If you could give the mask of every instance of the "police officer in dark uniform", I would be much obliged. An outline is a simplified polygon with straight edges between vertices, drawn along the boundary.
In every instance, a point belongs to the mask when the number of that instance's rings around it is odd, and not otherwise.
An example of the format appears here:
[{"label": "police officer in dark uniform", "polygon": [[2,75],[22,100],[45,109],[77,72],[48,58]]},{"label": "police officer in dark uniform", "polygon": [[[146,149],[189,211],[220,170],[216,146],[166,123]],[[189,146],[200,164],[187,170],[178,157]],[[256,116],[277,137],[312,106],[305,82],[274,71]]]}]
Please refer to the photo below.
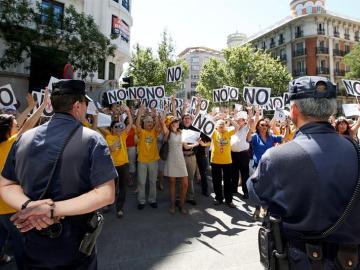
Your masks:
[{"label": "police officer in dark uniform", "polygon": [[[99,218],[93,212],[106,205],[113,203],[115,195],[114,188],[114,178],[118,176],[111,160],[110,152],[105,141],[100,134],[90,129],[83,127],[81,123],[85,118],[89,98],[85,95],[85,82],[77,80],[64,80],[53,85],[51,100],[55,114],[49,122],[27,132],[22,135],[14,145],[9,155],[0,179],[0,195],[9,205],[20,211],[12,218],[15,224],[22,232],[26,232],[26,244],[25,248],[27,269],[97,269],[95,249],[91,249],[88,255],[79,246],[88,242],[86,236],[90,235]],[[56,159],[59,159],[56,166]]]},{"label": "police officer in dark uniform", "polygon": [[288,269],[304,270],[311,269],[359,269],[360,219],[358,215],[360,211],[360,200],[355,201],[352,210],[334,231],[330,232],[323,237],[317,237],[334,225],[343,214],[354,192],[358,177],[358,163],[356,147],[348,140],[337,134],[327,119],[337,110],[336,97],[336,87],[328,79],[320,77],[302,77],[291,82],[289,87],[290,103],[290,112],[292,120],[298,129],[294,139],[290,142],[270,149],[264,154],[256,171],[249,179],[248,184],[250,198],[267,208],[270,215],[280,217],[282,221],[282,238],[286,250]]}]

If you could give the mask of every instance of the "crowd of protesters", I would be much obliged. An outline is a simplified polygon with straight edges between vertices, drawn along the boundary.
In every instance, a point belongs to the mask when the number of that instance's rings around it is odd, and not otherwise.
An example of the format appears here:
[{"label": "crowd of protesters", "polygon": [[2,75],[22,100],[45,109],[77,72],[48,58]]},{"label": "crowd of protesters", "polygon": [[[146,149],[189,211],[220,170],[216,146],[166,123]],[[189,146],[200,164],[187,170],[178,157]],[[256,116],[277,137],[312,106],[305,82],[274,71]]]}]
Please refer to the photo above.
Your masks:
[{"label": "crowd of protesters", "polygon": [[[139,107],[114,104],[104,108],[98,108],[99,112],[111,115],[112,121],[108,128],[97,128],[97,115],[89,115],[83,125],[100,132],[108,144],[113,162],[119,176],[116,181],[117,197],[115,203],[116,215],[120,218],[124,216],[124,207],[128,186],[133,188],[137,195],[137,210],[145,209],[147,202],[151,208],[158,208],[157,191],[164,191],[164,182],[168,180],[169,204],[169,213],[174,214],[178,211],[182,214],[188,214],[186,203],[196,207],[195,183],[201,184],[201,195],[208,197],[212,191],[208,184],[211,176],[214,195],[213,205],[224,204],[231,208],[236,207],[232,201],[234,194],[238,193],[238,186],[242,187],[242,199],[246,201],[248,197],[246,182],[250,174],[258,165],[263,154],[270,148],[293,139],[297,131],[288,116],[283,122],[265,117],[261,109],[249,106],[243,111],[230,110],[225,108],[208,113],[216,123],[216,129],[210,138],[202,133],[196,143],[187,143],[182,140],[182,130],[196,130],[192,125],[193,118],[200,110],[200,98],[197,98],[197,107],[194,114],[189,113],[188,103],[184,102],[181,118],[177,117],[176,111],[170,112],[168,106],[159,112],[155,109],[149,110],[143,106]],[[48,101],[47,90],[43,104],[29,116],[35,107],[35,102],[30,94],[27,98],[28,107],[20,114],[14,106],[3,107],[0,116],[0,170],[2,170],[12,145],[19,136],[43,121],[42,113]],[[21,234],[9,219],[16,211],[0,200],[0,264],[9,262],[11,258],[5,252],[7,238],[11,239],[18,268],[22,270],[23,242]],[[353,121],[342,116],[337,118],[333,116],[329,120],[339,134],[351,137],[359,143],[358,133],[360,120]],[[260,207],[256,207],[255,218],[259,216]],[[181,189],[177,192],[177,180]],[[150,184],[146,195],[146,183]],[[164,158],[160,151],[166,151]],[[172,96],[173,108],[176,107]],[[107,211],[111,205],[102,210]]]}]

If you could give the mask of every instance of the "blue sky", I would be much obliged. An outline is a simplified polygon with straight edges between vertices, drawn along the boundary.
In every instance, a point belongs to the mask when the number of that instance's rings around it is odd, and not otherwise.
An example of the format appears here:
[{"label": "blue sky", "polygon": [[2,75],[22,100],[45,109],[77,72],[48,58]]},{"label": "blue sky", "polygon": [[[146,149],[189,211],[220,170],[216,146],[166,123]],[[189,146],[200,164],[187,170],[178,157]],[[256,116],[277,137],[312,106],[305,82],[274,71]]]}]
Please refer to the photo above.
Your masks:
[{"label": "blue sky", "polygon": [[[131,46],[137,43],[144,47],[152,47],[155,51],[159,42],[161,32],[166,28],[175,42],[176,53],[179,53],[187,47],[204,46],[220,50],[226,46],[226,40],[228,35],[237,31],[248,35],[252,35],[261,30],[290,15],[290,8],[289,4],[290,0],[133,0],[132,14],[134,22],[131,31]],[[326,7],[330,11],[351,17],[360,19],[360,0],[327,0]]]}]

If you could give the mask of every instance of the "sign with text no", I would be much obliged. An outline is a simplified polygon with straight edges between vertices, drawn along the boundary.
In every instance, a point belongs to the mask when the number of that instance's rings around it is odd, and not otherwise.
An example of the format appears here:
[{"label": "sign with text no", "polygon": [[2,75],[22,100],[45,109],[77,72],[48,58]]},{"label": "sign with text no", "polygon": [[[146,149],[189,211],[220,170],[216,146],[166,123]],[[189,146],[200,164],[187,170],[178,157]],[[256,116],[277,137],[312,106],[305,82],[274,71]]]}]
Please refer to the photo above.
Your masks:
[{"label": "sign with text no", "polygon": [[271,90],[271,88],[259,87],[244,87],[243,94],[244,101],[249,104],[254,105],[264,106],[268,104],[270,100]]},{"label": "sign with text no", "polygon": [[167,70],[167,82],[172,83],[180,81],[182,76],[182,67],[181,65],[177,65],[179,66],[169,67]]},{"label": "sign with text no", "polygon": [[17,103],[15,95],[10,84],[6,84],[8,85],[1,86],[0,89],[0,106],[7,106],[14,105]]},{"label": "sign with text no", "polygon": [[356,96],[360,96],[360,81],[348,80],[342,80],[344,85],[346,89],[347,94],[349,95]]},{"label": "sign with text no", "polygon": [[212,135],[215,129],[215,122],[213,122],[212,118],[205,114],[199,113],[194,119],[192,123],[192,126],[200,131],[206,135],[211,138]]}]

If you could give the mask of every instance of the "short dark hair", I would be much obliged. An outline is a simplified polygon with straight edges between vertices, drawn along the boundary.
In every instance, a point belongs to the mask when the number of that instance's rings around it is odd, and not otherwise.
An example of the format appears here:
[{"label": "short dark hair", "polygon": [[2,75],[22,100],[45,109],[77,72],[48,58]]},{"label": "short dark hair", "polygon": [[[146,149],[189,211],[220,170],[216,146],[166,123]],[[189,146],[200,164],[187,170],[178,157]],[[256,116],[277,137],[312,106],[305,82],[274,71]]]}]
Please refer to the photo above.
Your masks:
[{"label": "short dark hair", "polygon": [[0,114],[0,143],[5,141],[8,139],[10,130],[11,130],[13,123],[14,119],[15,121],[15,116],[8,114]]},{"label": "short dark hair", "polygon": [[85,97],[82,95],[52,95],[51,98],[51,102],[54,112],[68,112],[72,110],[72,108],[73,104],[77,101],[85,101]]}]

